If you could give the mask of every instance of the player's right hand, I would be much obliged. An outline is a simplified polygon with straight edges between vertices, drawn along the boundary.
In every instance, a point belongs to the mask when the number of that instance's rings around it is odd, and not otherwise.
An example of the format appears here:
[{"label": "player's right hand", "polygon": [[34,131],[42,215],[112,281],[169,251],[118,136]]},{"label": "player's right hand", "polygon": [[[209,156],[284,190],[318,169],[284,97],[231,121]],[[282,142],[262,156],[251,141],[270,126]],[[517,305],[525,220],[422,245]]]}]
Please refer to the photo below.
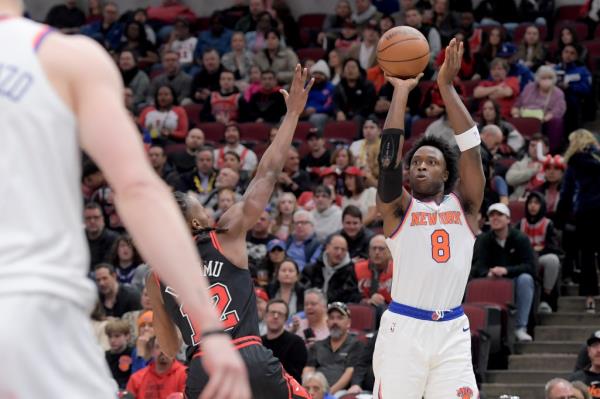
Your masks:
[{"label": "player's right hand", "polygon": [[234,348],[228,335],[222,334],[216,334],[205,337],[202,342],[202,352],[203,350],[202,363],[204,368],[209,376],[209,380],[207,385],[198,399],[251,399],[251,394],[250,387],[246,368],[239,354]]}]

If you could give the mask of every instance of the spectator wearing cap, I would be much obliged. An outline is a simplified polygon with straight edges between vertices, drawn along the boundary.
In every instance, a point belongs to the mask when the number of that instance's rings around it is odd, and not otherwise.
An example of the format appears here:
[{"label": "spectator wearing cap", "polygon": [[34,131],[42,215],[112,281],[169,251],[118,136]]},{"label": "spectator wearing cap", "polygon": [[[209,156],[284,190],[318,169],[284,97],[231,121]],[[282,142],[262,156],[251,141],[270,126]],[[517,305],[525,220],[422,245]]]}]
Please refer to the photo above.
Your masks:
[{"label": "spectator wearing cap", "polygon": [[240,130],[238,125],[232,122],[227,125],[224,134],[225,145],[224,146],[214,150],[214,166],[216,169],[220,169],[224,167],[225,152],[234,152],[239,155],[241,163],[241,169],[251,173],[255,170],[258,161],[256,155],[253,151],[241,144],[240,137]]},{"label": "spectator wearing cap", "polygon": [[544,182],[543,165],[544,161],[549,149],[547,137],[543,136],[539,133],[532,136],[528,144],[528,150],[522,159],[512,164],[506,174],[506,181],[513,189],[510,199],[516,200],[524,197],[527,191],[532,191],[539,187]]},{"label": "spectator wearing cap", "polygon": [[182,103],[189,100],[191,95],[190,88],[192,81],[192,77],[191,77],[181,69],[180,60],[180,56],[178,52],[172,50],[168,50],[162,53],[162,61],[163,73],[152,79],[152,83],[150,89],[148,102],[152,103],[154,99],[153,97],[161,86],[168,85],[172,87],[179,103]]},{"label": "spectator wearing cap", "polygon": [[292,80],[294,68],[298,63],[298,58],[292,49],[286,47],[281,38],[279,31],[272,29],[266,34],[266,47],[255,56],[254,61],[262,70],[272,70],[276,75],[277,81],[283,85],[290,84]]},{"label": "spectator wearing cap", "polygon": [[303,371],[303,375],[307,375],[316,371],[324,374],[331,387],[329,391],[333,394],[349,387],[355,368],[359,361],[360,355],[363,350],[363,344],[354,336],[349,333],[351,322],[351,316],[350,311],[344,302],[333,302],[328,307],[327,316],[328,314],[327,322],[331,336],[323,340],[316,342],[309,350],[307,365]]},{"label": "spectator wearing cap", "polygon": [[255,290],[256,301],[258,318],[259,322],[259,332],[261,336],[267,333],[267,329],[266,323],[264,319],[266,314],[266,306],[270,299],[265,289],[256,287]]},{"label": "spectator wearing cap", "polygon": [[286,192],[292,192],[296,197],[300,196],[302,192],[310,190],[312,185],[310,175],[304,170],[300,169],[300,162],[298,150],[295,147],[291,146],[288,151],[288,157],[283,168],[283,172],[278,175],[278,182],[282,190]]},{"label": "spectator wearing cap", "polygon": [[356,303],[360,301],[360,294],[358,290],[358,284],[353,263],[348,252],[348,244],[345,238],[339,234],[334,234],[329,236],[324,244],[324,248],[323,255],[315,262],[305,267],[302,272],[302,281],[308,287],[322,289],[328,301],[329,302],[338,301],[351,302]]},{"label": "spectator wearing cap", "polygon": [[380,31],[378,23],[375,19],[370,19],[365,25],[361,35],[362,39],[360,44],[353,46],[349,53],[349,57],[357,59],[362,69],[367,70],[377,64],[376,56],[377,52],[377,46],[380,36]]},{"label": "spectator wearing cap", "polygon": [[595,399],[599,397],[597,394],[600,390],[600,331],[596,331],[586,340],[587,348],[587,355],[590,362],[588,366],[575,372],[569,377],[569,381],[582,381],[587,385],[592,396]]},{"label": "spectator wearing cap", "polygon": [[286,107],[284,98],[280,91],[280,87],[277,82],[276,75],[272,70],[266,70],[260,73],[260,89],[250,97],[249,105],[243,119],[250,122],[258,122],[279,123],[286,111]]},{"label": "spectator wearing cap", "polygon": [[256,279],[260,287],[267,287],[274,277],[275,272],[286,257],[285,251],[286,249],[286,242],[276,238],[269,241],[266,246],[267,254],[261,263],[255,268],[250,268],[251,272]]},{"label": "spectator wearing cap", "polygon": [[263,263],[268,251],[268,244],[277,237],[270,233],[270,229],[272,220],[271,214],[266,210],[264,210],[253,227],[247,232],[246,241],[247,250],[249,262],[253,264],[255,267]]},{"label": "spectator wearing cap", "polygon": [[351,18],[354,23],[356,23],[358,28],[362,30],[367,27],[370,21],[374,21],[377,25],[382,16],[382,13],[378,11],[376,7],[373,5],[371,0],[356,0],[356,9]]},{"label": "spectator wearing cap", "polygon": [[332,234],[341,229],[342,225],[342,210],[334,203],[335,199],[334,193],[331,188],[325,185],[318,185],[313,192],[313,196],[315,207],[312,211],[312,214],[315,221],[315,232],[319,242],[324,242],[327,237]]},{"label": "spectator wearing cap", "polygon": [[377,214],[376,205],[376,187],[366,187],[366,177],[364,172],[359,168],[355,166],[349,166],[344,171],[344,183],[345,191],[342,203],[342,208],[345,208],[350,205],[353,205],[359,208],[362,214],[363,222],[364,225],[370,225],[375,219]]},{"label": "spectator wearing cap", "polygon": [[290,313],[287,303],[283,299],[277,298],[272,300],[267,304],[266,315],[267,333],[261,337],[264,346],[272,351],[274,356],[279,359],[282,365],[287,372],[299,382],[301,379],[302,371],[306,364],[308,355],[306,347],[302,339],[298,336],[285,330],[285,323]]},{"label": "spectator wearing cap", "polygon": [[321,246],[314,232],[314,220],[312,213],[301,209],[294,212],[292,222],[292,231],[286,242],[286,254],[297,263],[301,271],[304,269],[305,265],[314,263],[321,256]]},{"label": "spectator wearing cap", "polygon": [[210,28],[201,32],[198,37],[198,42],[194,54],[198,60],[207,48],[215,48],[221,56],[231,50],[231,39],[233,32],[224,26],[224,20],[222,14],[217,11],[212,14],[209,21],[209,26]]},{"label": "spectator wearing cap", "polygon": [[489,98],[499,103],[501,115],[505,118],[511,117],[511,110],[516,101],[520,91],[519,82],[517,78],[508,76],[509,69],[509,65],[507,61],[501,58],[495,58],[490,65],[490,79],[483,81],[476,86],[473,93],[474,98],[479,99]]},{"label": "spectator wearing cap", "polygon": [[276,269],[274,278],[272,283],[268,285],[267,292],[270,298],[278,298],[284,301],[288,308],[288,313],[294,314],[303,310],[304,302],[304,287],[300,282],[300,271],[297,264],[291,259],[285,258]]},{"label": "spectator wearing cap", "polygon": [[165,47],[170,50],[176,52],[179,56],[179,64],[185,69],[191,67],[194,62],[194,52],[197,45],[198,39],[190,34],[190,25],[188,20],[184,18],[178,18],[175,23],[173,31]]},{"label": "spectator wearing cap", "polygon": [[330,166],[331,154],[325,145],[325,140],[323,137],[322,131],[316,128],[311,128],[306,137],[306,141],[310,152],[300,160],[300,168],[319,177],[320,168]]},{"label": "spectator wearing cap", "polygon": [[373,112],[376,98],[375,88],[372,83],[366,80],[357,60],[353,58],[349,58],[344,61],[343,68],[343,75],[340,84],[335,87],[334,99],[336,118],[339,121],[351,120],[362,121],[366,118]]},{"label": "spectator wearing cap", "polygon": [[542,194],[546,203],[547,215],[551,220],[554,220],[554,216],[558,208],[560,197],[561,186],[566,166],[563,158],[559,155],[547,155],[543,163],[544,182],[536,190]]},{"label": "spectator wearing cap", "polygon": [[318,60],[310,69],[311,75],[315,81],[309,93],[305,109],[301,118],[306,118],[317,128],[322,131],[327,121],[332,117],[334,108],[333,95],[335,87],[330,81],[331,74],[328,64],[323,60]]},{"label": "spectator wearing cap", "polygon": [[381,129],[377,122],[374,118],[368,118],[363,125],[362,130],[363,139],[357,140],[352,143],[349,148],[354,157],[354,165],[361,169],[365,172],[366,182],[369,186],[376,186],[379,171],[378,160],[381,138]]},{"label": "spectator wearing cap", "polygon": [[516,298],[516,338],[520,341],[532,341],[531,337],[527,332],[527,326],[532,305],[535,287],[534,279],[535,273],[535,255],[529,240],[522,232],[510,226],[510,210],[505,204],[497,203],[490,206],[487,212],[490,224],[491,230],[478,236],[474,249],[472,270],[475,277],[502,278],[514,279]]},{"label": "spectator wearing cap", "polygon": [[348,244],[350,256],[354,262],[368,258],[369,250],[369,243],[374,235],[373,232],[365,227],[363,221],[362,213],[359,208],[353,205],[349,205],[343,209],[342,216],[342,228],[339,232],[346,240]]}]

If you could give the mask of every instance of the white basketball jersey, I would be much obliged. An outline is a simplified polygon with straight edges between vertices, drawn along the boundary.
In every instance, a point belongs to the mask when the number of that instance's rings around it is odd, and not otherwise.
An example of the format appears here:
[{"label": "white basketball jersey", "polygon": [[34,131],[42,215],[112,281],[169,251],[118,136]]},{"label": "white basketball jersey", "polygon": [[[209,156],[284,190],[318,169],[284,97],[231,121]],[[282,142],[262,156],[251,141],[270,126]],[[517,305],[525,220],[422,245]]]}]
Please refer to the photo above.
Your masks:
[{"label": "white basketball jersey", "polygon": [[453,193],[445,196],[440,206],[433,202],[421,202],[413,197],[401,224],[391,237],[385,239],[393,257],[394,268],[393,272],[392,299],[398,303],[426,310],[447,310],[461,305],[471,266],[475,239],[468,225],[459,200]]},{"label": "white basketball jersey", "polygon": [[45,26],[20,18],[0,18],[0,286],[0,294],[15,293],[44,293],[63,297],[87,307],[94,301],[93,283],[86,277],[89,258],[82,220],[82,209],[80,157],[75,116],[52,88],[39,62],[35,51],[49,29]]}]

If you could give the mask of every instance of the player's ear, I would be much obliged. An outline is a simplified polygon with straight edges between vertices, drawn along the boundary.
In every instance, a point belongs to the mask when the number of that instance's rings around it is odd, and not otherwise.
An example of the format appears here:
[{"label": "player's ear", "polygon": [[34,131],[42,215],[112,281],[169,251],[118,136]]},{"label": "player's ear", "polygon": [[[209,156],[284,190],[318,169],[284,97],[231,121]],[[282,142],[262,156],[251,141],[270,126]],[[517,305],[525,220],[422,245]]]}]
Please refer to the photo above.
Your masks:
[{"label": "player's ear", "polygon": [[449,177],[449,173],[446,169],[443,174],[443,179],[445,183],[448,179]]},{"label": "player's ear", "polygon": [[194,218],[190,221],[191,227],[194,230],[200,230],[202,227],[201,223],[195,218]]}]

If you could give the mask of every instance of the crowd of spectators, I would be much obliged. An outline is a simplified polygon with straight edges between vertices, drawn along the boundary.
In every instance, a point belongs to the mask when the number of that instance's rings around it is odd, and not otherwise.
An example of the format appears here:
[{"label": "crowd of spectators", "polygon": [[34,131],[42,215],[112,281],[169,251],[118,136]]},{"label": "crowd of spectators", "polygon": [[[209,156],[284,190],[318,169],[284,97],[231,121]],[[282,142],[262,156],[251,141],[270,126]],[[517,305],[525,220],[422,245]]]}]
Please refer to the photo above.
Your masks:
[{"label": "crowd of spectators", "polygon": [[[116,2],[92,3],[83,11],[71,0],[50,9],[45,22],[67,34],[81,33],[98,41],[113,57],[125,84],[124,100],[145,144],[152,167],[173,190],[195,193],[215,221],[242,196],[286,109],[280,89],[290,84],[293,67],[300,61],[316,79],[301,120],[310,124],[309,132],[290,149],[271,202],[247,237],[250,269],[256,284],[262,339],[294,377],[302,381],[315,399],[349,390],[355,393],[373,388],[371,361],[374,338],[352,328],[352,303],[368,306],[379,316],[391,300],[392,263],[375,205],[381,126],[389,108],[393,90],[376,64],[376,47],[380,36],[395,25],[406,24],[419,30],[429,41],[431,57],[422,82],[410,95],[406,117],[406,136],[409,144],[424,131],[417,131],[420,121],[430,121],[424,134],[453,138],[437,86],[432,81],[443,61],[445,47],[454,36],[464,42],[466,54],[455,86],[478,122],[482,139],[482,157],[487,183],[471,277],[513,278],[516,289],[516,339],[531,341],[527,328],[531,311],[556,312],[558,287],[578,279],[588,312],[593,312],[598,288],[595,264],[600,248],[594,233],[595,221],[600,220],[600,149],[595,135],[581,128],[583,121],[594,116],[596,99],[592,79],[599,53],[591,43],[599,18],[600,0],[589,1],[581,8],[580,21],[556,21],[553,1],[480,1],[475,9],[470,0],[338,0],[333,14],[320,19],[321,27],[308,29],[293,16],[285,0],[236,1],[234,5],[201,19],[179,0],[164,0],[159,6],[123,11]],[[121,224],[109,185],[92,162],[84,159],[83,186],[85,227],[91,254],[90,275],[97,282],[99,299],[93,323],[118,386],[141,398],[151,392],[161,397],[183,390],[185,366],[177,360],[165,357],[153,336],[150,307],[144,288],[148,268]],[[271,132],[260,139],[244,137],[244,124],[263,123]],[[345,138],[325,135],[329,124],[352,120]],[[517,120],[530,117],[540,122],[536,131],[519,131]],[[592,368],[579,372],[577,379],[589,384],[600,368],[592,362]],[[223,127],[220,137],[202,127],[213,122]],[[535,285],[541,287],[541,304],[534,310]],[[557,379],[547,386],[547,393],[566,385]],[[600,339],[591,337],[587,343],[593,352]]]}]

